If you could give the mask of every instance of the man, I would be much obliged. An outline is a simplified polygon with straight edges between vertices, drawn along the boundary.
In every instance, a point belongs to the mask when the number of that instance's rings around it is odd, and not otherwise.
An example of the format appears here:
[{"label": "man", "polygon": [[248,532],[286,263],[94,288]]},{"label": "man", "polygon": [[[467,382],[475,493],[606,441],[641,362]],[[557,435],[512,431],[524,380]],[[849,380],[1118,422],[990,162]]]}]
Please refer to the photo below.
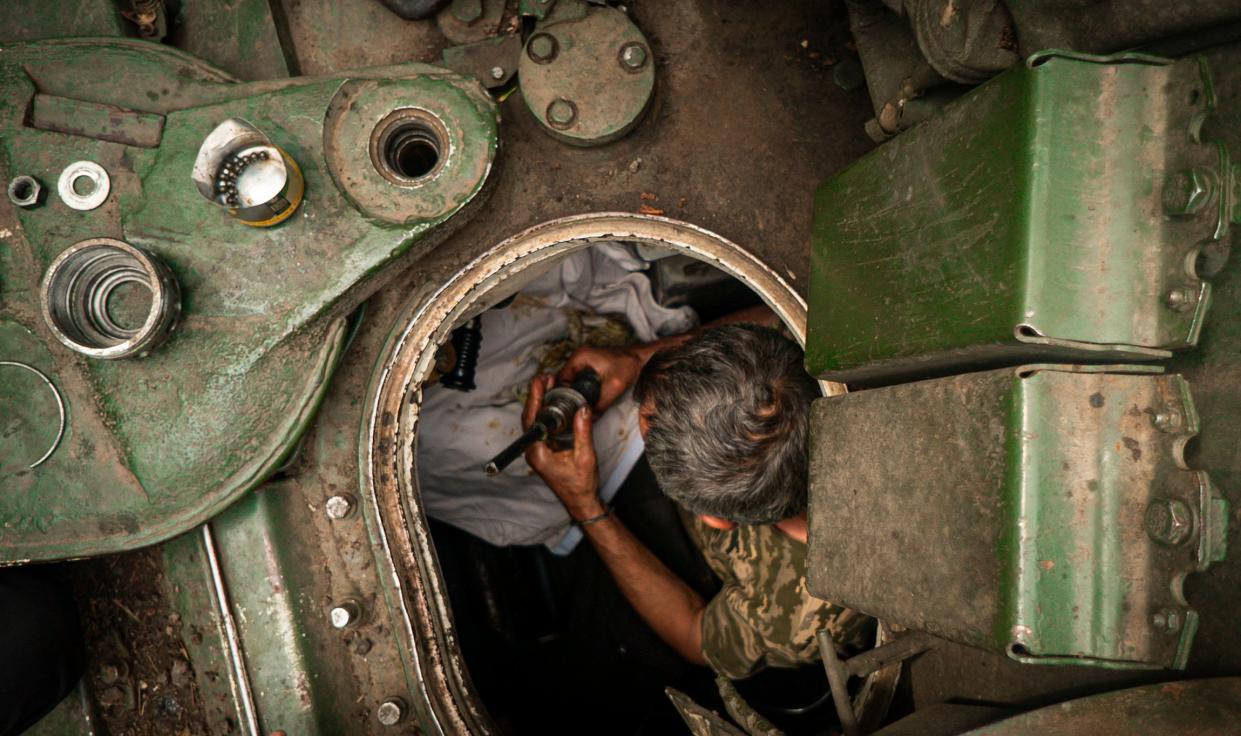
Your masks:
[{"label": "man", "polygon": [[[542,442],[527,451],[528,464],[542,477],[586,535],[632,607],[659,637],[688,662],[709,665],[719,674],[742,679],[767,665],[789,667],[817,660],[816,632],[827,627],[841,646],[858,644],[869,623],[865,616],[811,597],[805,588],[805,564],[809,404],[817,394],[816,383],[802,370],[802,350],[770,327],[736,323],[757,317],[771,324],[775,315],[751,312],[734,316],[729,324],[628,349],[578,349],[560,373],[563,380],[588,367],[600,374],[603,390],[596,410],[602,411],[632,387],[640,405],[639,422],[651,470],[663,492],[680,506],[689,534],[724,586],[709,602],[665,566],[600,500],[592,434],[592,409],[584,408],[574,417],[574,448],[556,453]],[[545,392],[556,383],[550,375],[533,380],[523,420],[530,425]]]}]

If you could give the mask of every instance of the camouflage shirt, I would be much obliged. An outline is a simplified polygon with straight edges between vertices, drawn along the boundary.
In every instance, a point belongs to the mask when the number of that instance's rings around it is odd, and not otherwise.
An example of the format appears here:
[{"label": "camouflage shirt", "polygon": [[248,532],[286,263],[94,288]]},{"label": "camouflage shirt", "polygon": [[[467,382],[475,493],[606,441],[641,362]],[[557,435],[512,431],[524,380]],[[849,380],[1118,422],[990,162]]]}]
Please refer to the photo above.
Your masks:
[{"label": "camouflage shirt", "polygon": [[815,634],[823,628],[830,630],[839,647],[860,647],[869,628],[870,617],[810,596],[806,586],[806,546],[770,526],[739,526],[729,532],[708,527],[699,518],[682,517],[693,541],[722,582],[722,590],[707,604],[702,623],[702,649],[705,658],[717,673],[736,679],[746,677],[765,666],[792,667],[820,660]]}]

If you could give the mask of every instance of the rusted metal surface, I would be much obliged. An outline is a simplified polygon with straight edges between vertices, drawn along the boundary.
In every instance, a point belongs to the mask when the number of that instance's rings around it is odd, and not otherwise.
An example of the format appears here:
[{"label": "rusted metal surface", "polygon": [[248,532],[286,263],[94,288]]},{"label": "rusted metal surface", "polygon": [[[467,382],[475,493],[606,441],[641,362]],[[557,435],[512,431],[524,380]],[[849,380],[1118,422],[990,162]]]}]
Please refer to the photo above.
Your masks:
[{"label": "rusted metal surface", "polygon": [[162,136],[164,121],[163,116],[134,110],[129,110],[110,105],[86,102],[41,93],[34,95],[29,122],[30,127],[114,142],[136,147],[153,148],[158,146]]},{"label": "rusted metal surface", "polygon": [[1192,733],[1198,736],[1230,736],[1241,731],[1241,677],[1170,682],[1128,689],[1069,701],[1003,720],[968,732],[968,736],[1014,736],[1035,733],[1061,734],[1065,736],[1127,736],[1138,733],[1154,736],[1169,736]]},{"label": "rusted metal surface", "polygon": [[[67,41],[5,47],[0,57],[3,73],[4,165],[48,180],[72,161],[88,161],[103,168],[111,187],[100,207],[76,213],[57,200],[42,208],[0,211],[6,247],[0,266],[6,283],[38,284],[48,263],[73,243],[108,235],[143,247],[168,265],[182,288],[182,317],[170,340],[141,360],[84,362],[52,341],[39,311],[38,289],[7,291],[0,318],[18,326],[0,352],[29,355],[65,398],[69,425],[59,449],[35,470],[5,476],[11,491],[0,498],[0,560],[51,559],[101,553],[160,541],[213,516],[276,469],[312,416],[342,349],[345,315],[380,284],[372,277],[385,266],[430,246],[429,234],[482,192],[496,150],[496,112],[478,84],[437,69],[415,65],[318,78],[242,84],[172,49],[135,41]],[[237,223],[199,196],[188,176],[201,139],[222,119],[238,116],[260,123],[302,167],[308,195],[295,216],[276,228],[255,231]],[[444,150],[457,153],[417,187],[375,186],[372,160],[337,143],[336,136],[366,126],[359,113],[377,115],[383,98],[389,111],[415,101],[444,128]],[[165,116],[163,135],[156,149],[29,127],[24,115],[37,89],[42,94]],[[334,97],[355,92],[358,112],[332,114]],[[372,219],[372,211],[398,220],[398,227]],[[399,217],[390,214],[403,201],[409,205]],[[349,180],[342,190],[334,184],[334,176]]]},{"label": "rusted metal surface", "polygon": [[521,36],[515,33],[506,33],[497,37],[465,45],[452,47],[444,50],[442,57],[443,65],[459,73],[473,76],[489,89],[504,87],[513,79],[517,71],[519,55],[522,51]]},{"label": "rusted metal surface", "polygon": [[[570,144],[587,146],[603,144],[620,138],[638,125],[652,98],[655,79],[655,57],[649,42],[636,25],[621,11],[605,6],[589,6],[582,0],[563,0],[549,16],[539,23],[527,42],[519,63],[519,81],[527,109],[551,136]],[[581,14],[562,20],[563,7],[575,3],[581,6]]]},{"label": "rusted metal surface", "polygon": [[[812,435],[809,583],[815,594],[896,623],[1033,663],[1077,663],[1108,667],[1185,667],[1198,619],[1181,592],[1185,577],[1223,558],[1228,508],[1203,471],[1187,471],[1182,449],[1198,428],[1185,380],[1113,367],[1035,366],[971,374],[856,393],[815,402]],[[1168,532],[1167,504],[1178,504],[1191,519],[1182,537]]]},{"label": "rusted metal surface", "polygon": [[[871,144],[858,132],[867,104],[862,94],[848,95],[830,84],[830,67],[806,57],[803,39],[830,54],[844,55],[843,15],[837,6],[802,1],[773,9],[742,3],[689,2],[629,9],[652,41],[660,92],[647,119],[628,136],[608,146],[587,151],[571,148],[547,136],[527,113],[519,90],[503,103],[504,167],[494,171],[495,193],[473,222],[409,268],[375,274],[374,284],[391,283],[367,304],[371,315],[344,356],[300,458],[285,471],[295,477],[300,491],[289,495],[290,510],[282,522],[319,546],[286,566],[308,565],[329,580],[330,599],[389,591],[377,585],[363,511],[331,524],[320,504],[336,493],[357,492],[357,434],[362,418],[358,397],[363,393],[384,340],[412,289],[435,289],[475,257],[521,229],[555,217],[601,210],[634,210],[642,203],[728,234],[780,275],[795,293],[805,284],[812,187],[821,177],[842,167]],[[280,4],[293,41],[291,59],[308,75],[414,59],[433,62],[448,43],[431,24],[400,21],[375,0],[307,0]],[[325,650],[340,660],[359,659],[350,676],[330,676],[370,715],[388,697],[404,697],[411,706],[402,724],[432,732],[452,725],[414,701],[420,668],[406,680],[403,662],[413,664],[392,641],[367,634],[374,646],[367,655],[356,654],[354,638],[326,639]],[[168,93],[151,102],[136,93],[116,104],[162,114],[199,93],[191,77],[159,77]],[[448,659],[460,657],[435,628],[447,602],[431,597],[421,634]],[[63,89],[75,80],[65,71],[40,69],[41,82]],[[372,717],[349,732],[393,733]],[[726,97],[701,93],[727,75],[731,91]],[[450,679],[440,675],[436,692],[447,699],[454,691]],[[83,86],[63,95],[90,100],[90,91]],[[228,77],[188,58],[208,76]],[[427,575],[435,575],[435,559],[428,554]],[[818,145],[825,130],[830,132],[832,145]],[[399,630],[379,619],[374,625],[395,633]],[[357,33],[358,28],[383,28],[383,33]],[[293,515],[295,500],[306,514]],[[227,567],[229,549],[219,550]]]}]

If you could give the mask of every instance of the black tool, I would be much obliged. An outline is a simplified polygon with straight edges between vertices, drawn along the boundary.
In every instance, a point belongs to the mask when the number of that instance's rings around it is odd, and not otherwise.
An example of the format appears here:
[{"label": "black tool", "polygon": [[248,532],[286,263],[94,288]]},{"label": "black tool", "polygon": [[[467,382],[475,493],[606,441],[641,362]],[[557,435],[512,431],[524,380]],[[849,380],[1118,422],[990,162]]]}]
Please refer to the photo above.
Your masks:
[{"label": "black tool", "polygon": [[455,329],[450,338],[457,358],[452,369],[440,378],[440,383],[450,389],[466,392],[476,389],[475,376],[482,341],[481,318],[477,315],[466,324]]},{"label": "black tool", "polygon": [[[569,385],[558,386],[548,391],[532,425],[524,434],[503,450],[483,467],[488,476],[495,476],[524,453],[531,444],[553,438],[559,440],[561,448],[572,445],[571,429],[574,414],[584,405],[594,406],[600,400],[601,382],[596,372],[588,368],[577,375]],[[568,437],[562,437],[568,431]]]}]

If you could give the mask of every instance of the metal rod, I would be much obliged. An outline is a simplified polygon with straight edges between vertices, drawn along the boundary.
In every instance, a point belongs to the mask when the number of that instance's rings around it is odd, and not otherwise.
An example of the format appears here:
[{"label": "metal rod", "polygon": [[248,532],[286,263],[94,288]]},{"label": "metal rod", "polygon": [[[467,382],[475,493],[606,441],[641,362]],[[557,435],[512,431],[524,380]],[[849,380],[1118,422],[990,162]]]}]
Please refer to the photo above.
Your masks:
[{"label": "metal rod", "polygon": [[201,525],[201,533],[220,616],[223,624],[230,666],[233,672],[232,680],[236,688],[235,698],[240,703],[247,736],[263,736],[259,724],[246,664],[244,660],[239,637],[223,577],[210,524]]},{"label": "metal rod", "polygon": [[856,677],[863,677],[894,664],[905,661],[934,647],[940,640],[923,632],[910,632],[893,641],[848,659],[843,663],[847,674]]},{"label": "metal rod", "polygon": [[495,476],[524,453],[529,446],[537,442],[546,440],[548,433],[548,428],[544,424],[536,422],[520,437],[499,453],[483,467],[488,476]]},{"label": "metal rod", "polygon": [[863,736],[856,717],[848,690],[848,673],[835,648],[835,643],[828,630],[823,629],[818,632],[817,638],[821,656],[840,723],[845,736]]}]

